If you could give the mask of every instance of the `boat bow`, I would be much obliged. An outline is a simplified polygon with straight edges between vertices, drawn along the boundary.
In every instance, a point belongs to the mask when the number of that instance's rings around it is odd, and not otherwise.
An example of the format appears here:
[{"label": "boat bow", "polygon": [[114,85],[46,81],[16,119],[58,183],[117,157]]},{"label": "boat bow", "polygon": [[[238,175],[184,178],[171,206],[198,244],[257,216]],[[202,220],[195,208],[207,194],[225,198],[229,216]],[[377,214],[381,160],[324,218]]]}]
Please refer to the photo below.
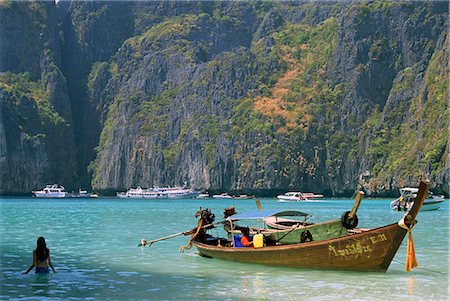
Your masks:
[{"label": "boat bow", "polygon": [[405,268],[408,272],[412,269],[418,266],[415,254],[415,250],[412,235],[412,229],[417,222],[415,219],[423,204],[427,195],[428,191],[428,186],[429,182],[420,181],[420,184],[418,193],[411,208],[398,223],[400,227],[408,231],[407,254]]}]

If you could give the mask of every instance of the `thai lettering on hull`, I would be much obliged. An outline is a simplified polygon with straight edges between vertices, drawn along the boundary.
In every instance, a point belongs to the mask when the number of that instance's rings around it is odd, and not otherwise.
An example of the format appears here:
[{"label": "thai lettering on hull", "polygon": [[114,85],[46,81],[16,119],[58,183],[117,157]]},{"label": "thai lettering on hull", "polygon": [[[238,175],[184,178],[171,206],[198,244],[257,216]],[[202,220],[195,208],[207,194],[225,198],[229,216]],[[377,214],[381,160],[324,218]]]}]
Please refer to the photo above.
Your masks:
[{"label": "thai lettering on hull", "polygon": [[381,242],[386,241],[387,239],[386,235],[383,233],[377,235],[369,237],[369,243],[360,243],[362,242],[356,239],[354,243],[345,245],[345,247],[341,248],[335,246],[330,244],[328,247],[329,251],[335,256],[345,256],[369,253],[373,251],[372,245]]}]

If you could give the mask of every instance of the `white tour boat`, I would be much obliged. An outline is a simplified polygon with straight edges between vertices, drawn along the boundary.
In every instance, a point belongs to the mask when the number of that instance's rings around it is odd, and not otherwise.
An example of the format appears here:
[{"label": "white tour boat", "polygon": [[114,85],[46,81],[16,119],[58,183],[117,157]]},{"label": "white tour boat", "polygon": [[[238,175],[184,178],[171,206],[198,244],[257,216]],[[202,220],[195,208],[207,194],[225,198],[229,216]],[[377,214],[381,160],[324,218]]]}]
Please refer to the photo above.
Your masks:
[{"label": "white tour boat", "polygon": [[159,197],[159,192],[154,190],[155,189],[142,189],[141,187],[137,187],[136,189],[132,188],[130,189],[126,192],[117,192],[117,197],[120,198],[139,198],[154,199]]},{"label": "white tour boat", "polygon": [[42,198],[65,198],[68,194],[65,190],[65,189],[62,185],[54,184],[52,185],[46,185],[46,187],[41,190],[36,191],[32,191],[32,192],[35,197]]},{"label": "white tour boat", "polygon": [[178,187],[172,187],[174,188],[168,187],[170,188],[157,188],[160,192],[160,198],[195,198],[201,193],[190,189]]},{"label": "white tour boat", "polygon": [[171,198],[193,198],[197,197],[200,193],[192,190],[192,189],[183,188],[179,187],[172,187],[160,188],[158,187],[154,188],[142,189],[140,186],[135,189],[130,189],[126,192],[118,192],[116,197],[123,198],[140,198],[149,199],[164,198],[162,199]]},{"label": "white tour boat", "polygon": [[319,194],[310,193],[294,192],[288,192],[283,195],[278,195],[277,198],[279,201],[280,202],[284,202],[301,201],[305,201],[310,199],[323,198],[323,195]]}]

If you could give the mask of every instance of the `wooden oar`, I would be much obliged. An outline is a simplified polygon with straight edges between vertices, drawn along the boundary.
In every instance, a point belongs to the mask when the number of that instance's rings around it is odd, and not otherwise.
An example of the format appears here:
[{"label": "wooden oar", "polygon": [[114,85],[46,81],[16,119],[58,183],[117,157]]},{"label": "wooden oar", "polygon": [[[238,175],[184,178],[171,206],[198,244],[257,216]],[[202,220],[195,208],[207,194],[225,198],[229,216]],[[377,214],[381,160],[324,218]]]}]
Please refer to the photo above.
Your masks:
[{"label": "wooden oar", "polygon": [[259,211],[262,212],[263,210],[261,203],[259,199],[256,199],[256,205]]},{"label": "wooden oar", "polygon": [[143,246],[149,245],[148,246],[150,247],[153,243],[164,240],[179,236],[183,235],[186,232],[180,232],[171,235],[156,239],[149,241],[145,241],[147,240],[142,239],[140,245],[139,243],[138,247]]},{"label": "wooden oar", "polygon": [[[187,236],[186,235],[192,234],[195,230],[196,232],[197,228],[193,228],[193,229],[186,231],[173,234],[160,238],[149,241],[144,240],[146,239],[141,239],[141,241],[138,245],[138,247],[147,245],[150,247],[153,243],[179,236],[183,235]],[[205,228],[218,225],[219,224],[223,222],[216,222],[218,223],[210,224],[206,225],[201,228]]]},{"label": "wooden oar", "polygon": [[362,199],[364,195],[364,192],[360,191],[358,191],[356,195],[355,200],[353,207],[350,212],[348,216],[350,218],[354,218],[360,205]]}]

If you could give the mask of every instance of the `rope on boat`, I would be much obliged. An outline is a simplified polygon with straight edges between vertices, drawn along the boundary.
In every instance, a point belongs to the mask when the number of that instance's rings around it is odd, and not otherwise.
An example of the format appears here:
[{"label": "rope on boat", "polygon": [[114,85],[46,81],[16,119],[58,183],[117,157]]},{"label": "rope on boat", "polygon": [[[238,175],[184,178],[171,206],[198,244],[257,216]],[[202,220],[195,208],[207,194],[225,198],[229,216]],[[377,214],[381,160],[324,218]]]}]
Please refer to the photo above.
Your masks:
[{"label": "rope on boat", "polygon": [[[447,273],[442,272],[429,269],[426,268],[416,267],[417,270],[423,270],[429,272],[435,273],[443,275],[447,275]],[[399,264],[403,264],[403,263],[397,260],[393,259],[392,262]]]},{"label": "rope on boat", "polygon": [[399,226],[404,229],[408,231],[407,252],[405,267],[406,271],[408,272],[413,269],[417,267],[418,265],[416,258],[414,244],[412,236],[412,229],[415,224],[415,221],[412,222],[410,227],[408,227],[405,223],[405,217],[409,219],[411,219],[411,215],[405,215],[398,223]]}]

